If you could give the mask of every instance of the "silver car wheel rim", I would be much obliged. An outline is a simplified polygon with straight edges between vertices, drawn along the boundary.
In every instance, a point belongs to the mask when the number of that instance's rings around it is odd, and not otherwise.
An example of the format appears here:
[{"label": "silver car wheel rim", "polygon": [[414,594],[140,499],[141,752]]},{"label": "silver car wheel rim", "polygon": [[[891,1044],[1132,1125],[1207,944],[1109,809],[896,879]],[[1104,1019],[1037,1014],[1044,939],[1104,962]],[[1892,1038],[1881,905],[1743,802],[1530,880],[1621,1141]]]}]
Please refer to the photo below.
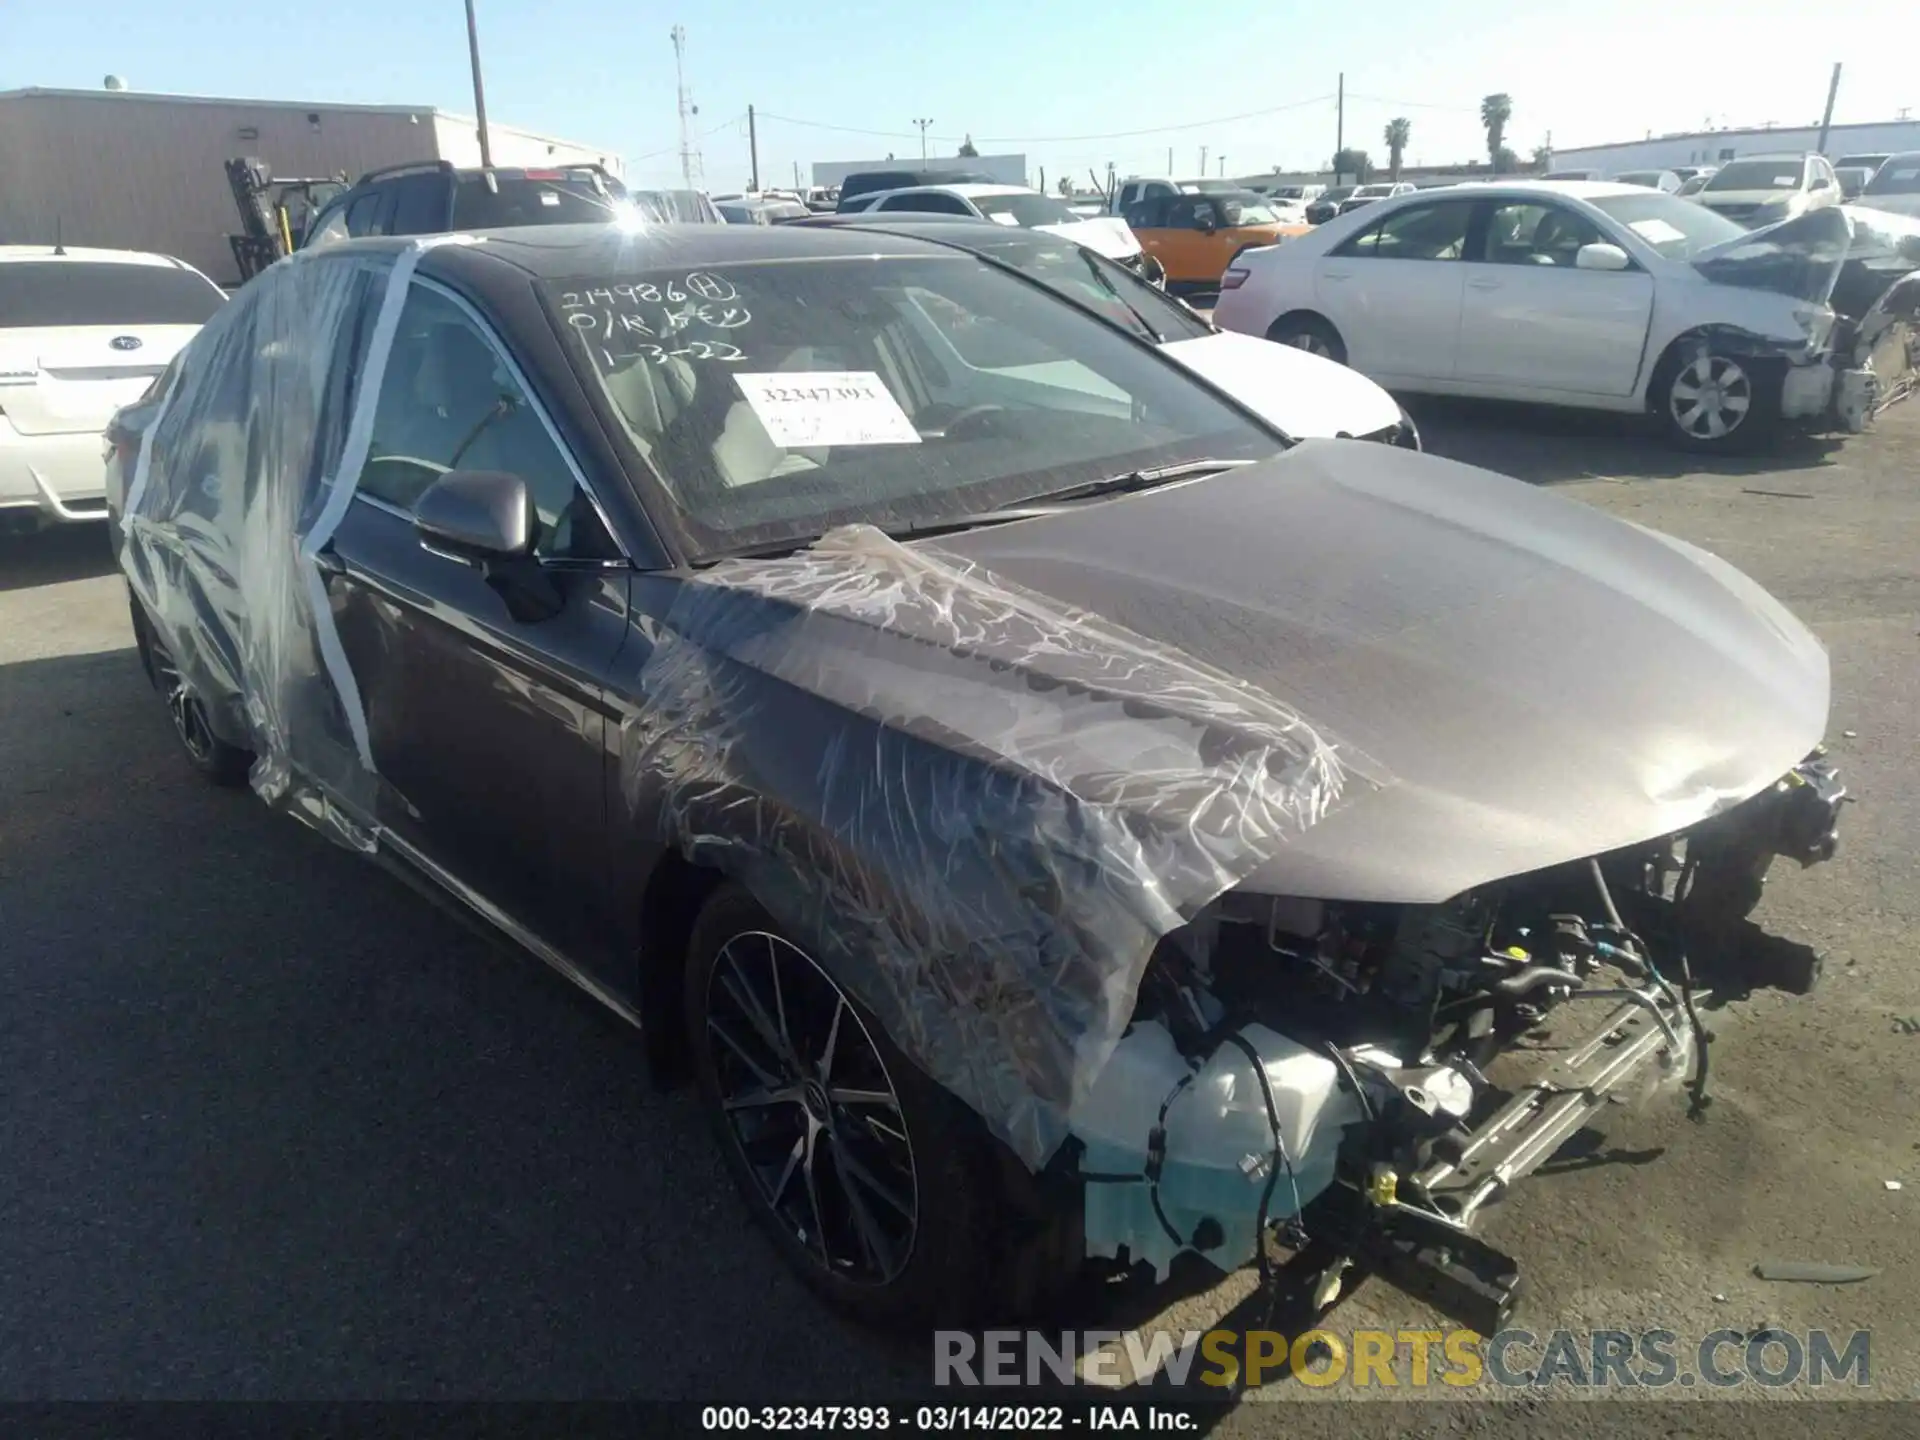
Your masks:
[{"label": "silver car wheel rim", "polygon": [[911,1255],[918,1226],[917,1173],[897,1091],[869,1032],[838,985],[803,951],[778,936],[758,931],[739,934],[723,945],[707,979],[706,1038],[728,1129],[764,1203],[814,1262],[844,1282],[881,1287],[898,1277]]},{"label": "silver car wheel rim", "polygon": [[157,686],[165,698],[170,717],[182,744],[195,760],[205,762],[211,760],[216,742],[207,723],[204,709],[187,688],[169,652],[154,641],[152,659]]},{"label": "silver car wheel rim", "polygon": [[1745,422],[1754,395],[1751,377],[1737,362],[1722,356],[1705,355],[1696,357],[1678,373],[1672,385],[1669,404],[1674,423],[1686,434],[1696,439],[1723,440]]},{"label": "silver car wheel rim", "polygon": [[1308,331],[1302,331],[1293,336],[1291,342],[1297,348],[1323,358],[1332,358],[1332,347],[1318,334]]}]

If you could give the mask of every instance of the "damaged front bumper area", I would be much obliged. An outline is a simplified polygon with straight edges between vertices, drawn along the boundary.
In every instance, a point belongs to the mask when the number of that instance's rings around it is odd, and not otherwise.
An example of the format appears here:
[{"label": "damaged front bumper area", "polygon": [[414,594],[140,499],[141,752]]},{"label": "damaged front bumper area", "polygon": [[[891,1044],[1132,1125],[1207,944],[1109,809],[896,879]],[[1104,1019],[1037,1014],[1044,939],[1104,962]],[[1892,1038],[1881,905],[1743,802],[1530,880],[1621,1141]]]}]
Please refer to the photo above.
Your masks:
[{"label": "damaged front bumper area", "polygon": [[1694,257],[1693,266],[1714,283],[1783,294],[1805,306],[1805,342],[1792,344],[1730,329],[1714,332],[1719,342],[1737,352],[1785,361],[1780,414],[1791,421],[1861,433],[1889,406],[1913,393],[1920,373],[1920,221],[1876,210],[1849,206],[1816,211],[1762,229]]},{"label": "damaged front bumper area", "polygon": [[[1696,1020],[1697,983],[1773,983],[1804,992],[1818,969],[1775,975],[1738,943],[1770,863],[1779,855],[1808,866],[1832,857],[1845,793],[1833,764],[1818,750],[1772,787],[1686,832],[1626,851],[1503,883],[1440,907],[1341,906],[1236,894],[1163,944],[1142,986],[1141,1009],[1071,1121],[1087,1257],[1166,1275],[1177,1255],[1198,1254],[1225,1271],[1268,1260],[1267,1239],[1332,1257],[1315,1299],[1329,1304],[1349,1267],[1379,1276],[1484,1335],[1504,1325],[1520,1292],[1520,1265],[1473,1234],[1479,1217],[1610,1104],[1689,1087],[1696,1118],[1707,1107],[1707,1037]],[[1546,1070],[1517,1074],[1510,1044],[1557,1011],[1556,1030],[1584,1034]]]}]

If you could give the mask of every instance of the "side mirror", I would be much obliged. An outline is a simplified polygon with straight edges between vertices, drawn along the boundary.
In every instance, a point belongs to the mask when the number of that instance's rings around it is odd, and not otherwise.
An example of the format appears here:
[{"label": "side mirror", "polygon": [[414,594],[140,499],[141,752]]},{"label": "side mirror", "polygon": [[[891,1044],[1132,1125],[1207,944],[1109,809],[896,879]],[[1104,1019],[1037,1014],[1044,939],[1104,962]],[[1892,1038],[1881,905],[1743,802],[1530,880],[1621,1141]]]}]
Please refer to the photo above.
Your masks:
[{"label": "side mirror", "polygon": [[1217,228],[1217,223],[1211,211],[1201,212],[1196,218],[1196,227],[1201,233],[1210,234],[1215,232]]},{"label": "side mirror", "polygon": [[565,593],[532,553],[540,522],[525,480],[505,471],[455,471],[445,473],[421,495],[413,510],[416,531],[422,545],[430,551],[475,565],[517,623],[536,623],[552,619],[564,609]]},{"label": "side mirror", "polygon": [[414,510],[415,529],[424,545],[457,558],[477,561],[523,558],[531,554],[539,522],[530,493],[522,477],[504,472],[455,470],[445,473],[421,495]]},{"label": "side mirror", "polygon": [[1815,191],[1825,190],[1831,188],[1832,182],[1824,176],[1814,178],[1810,188]]},{"label": "side mirror", "polygon": [[1629,268],[1631,261],[1625,250],[1614,244],[1601,242],[1587,244],[1580,247],[1576,254],[1575,265],[1577,269],[1603,271],[1623,271]]}]

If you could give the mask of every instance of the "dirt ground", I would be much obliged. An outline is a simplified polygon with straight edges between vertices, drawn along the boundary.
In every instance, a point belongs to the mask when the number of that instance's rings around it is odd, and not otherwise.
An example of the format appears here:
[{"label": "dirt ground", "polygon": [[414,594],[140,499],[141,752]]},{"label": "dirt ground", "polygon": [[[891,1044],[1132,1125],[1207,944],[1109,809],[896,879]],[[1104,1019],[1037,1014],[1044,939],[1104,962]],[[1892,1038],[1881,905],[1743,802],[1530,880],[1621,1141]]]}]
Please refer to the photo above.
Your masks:
[{"label": "dirt ground", "polygon": [[[809,1398],[842,1401],[917,1390],[929,1371],[926,1346],[854,1331],[824,1315],[748,1225],[688,1098],[647,1092],[635,1039],[538,966],[480,939],[368,866],[242,796],[212,792],[190,777],[133,656],[123,591],[97,530],[0,543],[0,1175],[0,1398]],[[1920,1394],[1920,1133],[1912,1074],[1920,1053],[1920,996],[1911,947],[1920,908],[1920,415],[1915,401],[1861,439],[1796,441],[1772,457],[1704,468],[1624,422],[1489,406],[1437,405],[1416,411],[1432,451],[1490,466],[1713,549],[1754,576],[1815,627],[1834,660],[1832,744],[1853,794],[1838,860],[1809,872],[1776,872],[1759,919],[1827,951],[1826,979],[1807,999],[1764,991],[1713,1010],[1715,1106],[1695,1124],[1679,1100],[1612,1112],[1602,1146],[1558,1159],[1491,1218],[1488,1237],[1525,1263],[1527,1328],[1667,1328],[1689,1341],[1717,1329],[1872,1330],[1872,1398]],[[1208,1419],[1222,1433],[1401,1430],[1414,1418],[1349,1389],[1278,1381]],[[1158,1292],[1082,1322],[1156,1329],[1260,1324],[1248,1276],[1191,1293]],[[1495,1411],[1421,1411],[1428,1433],[1592,1429],[1596,1407],[1531,1397]],[[1396,1291],[1369,1283],[1335,1309],[1334,1330],[1439,1325]],[[1764,1282],[1752,1267],[1770,1258],[1871,1265],[1876,1277],[1848,1287]],[[1751,1428],[1745,1407],[1718,1406],[1727,1417],[1662,1420],[1669,1433]],[[1893,1422],[1850,1406],[1849,1434]]]}]

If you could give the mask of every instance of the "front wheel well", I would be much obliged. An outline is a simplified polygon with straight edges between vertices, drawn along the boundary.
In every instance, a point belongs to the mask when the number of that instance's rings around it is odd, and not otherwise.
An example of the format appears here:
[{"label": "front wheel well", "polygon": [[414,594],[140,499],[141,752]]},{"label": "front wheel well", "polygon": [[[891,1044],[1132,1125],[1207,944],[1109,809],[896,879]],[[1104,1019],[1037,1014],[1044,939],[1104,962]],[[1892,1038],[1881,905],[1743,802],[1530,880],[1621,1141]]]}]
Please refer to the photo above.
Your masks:
[{"label": "front wheel well", "polygon": [[1757,370],[1768,372],[1784,368],[1785,356],[1783,344],[1736,326],[1708,325],[1694,328],[1675,337],[1661,353],[1651,370],[1644,397],[1645,408],[1652,414],[1662,409],[1664,390],[1685,358],[1701,351],[1715,352],[1754,365]]},{"label": "front wheel well", "polygon": [[649,1077],[662,1090],[677,1088],[692,1079],[692,1069],[683,1019],[683,997],[686,952],[696,920],[725,877],[670,850],[654,865],[643,890],[639,926],[637,992]]},{"label": "front wheel well", "polygon": [[1331,321],[1318,312],[1306,307],[1299,307],[1282,313],[1268,326],[1269,339],[1284,326],[1290,323],[1310,322],[1338,333]]}]

